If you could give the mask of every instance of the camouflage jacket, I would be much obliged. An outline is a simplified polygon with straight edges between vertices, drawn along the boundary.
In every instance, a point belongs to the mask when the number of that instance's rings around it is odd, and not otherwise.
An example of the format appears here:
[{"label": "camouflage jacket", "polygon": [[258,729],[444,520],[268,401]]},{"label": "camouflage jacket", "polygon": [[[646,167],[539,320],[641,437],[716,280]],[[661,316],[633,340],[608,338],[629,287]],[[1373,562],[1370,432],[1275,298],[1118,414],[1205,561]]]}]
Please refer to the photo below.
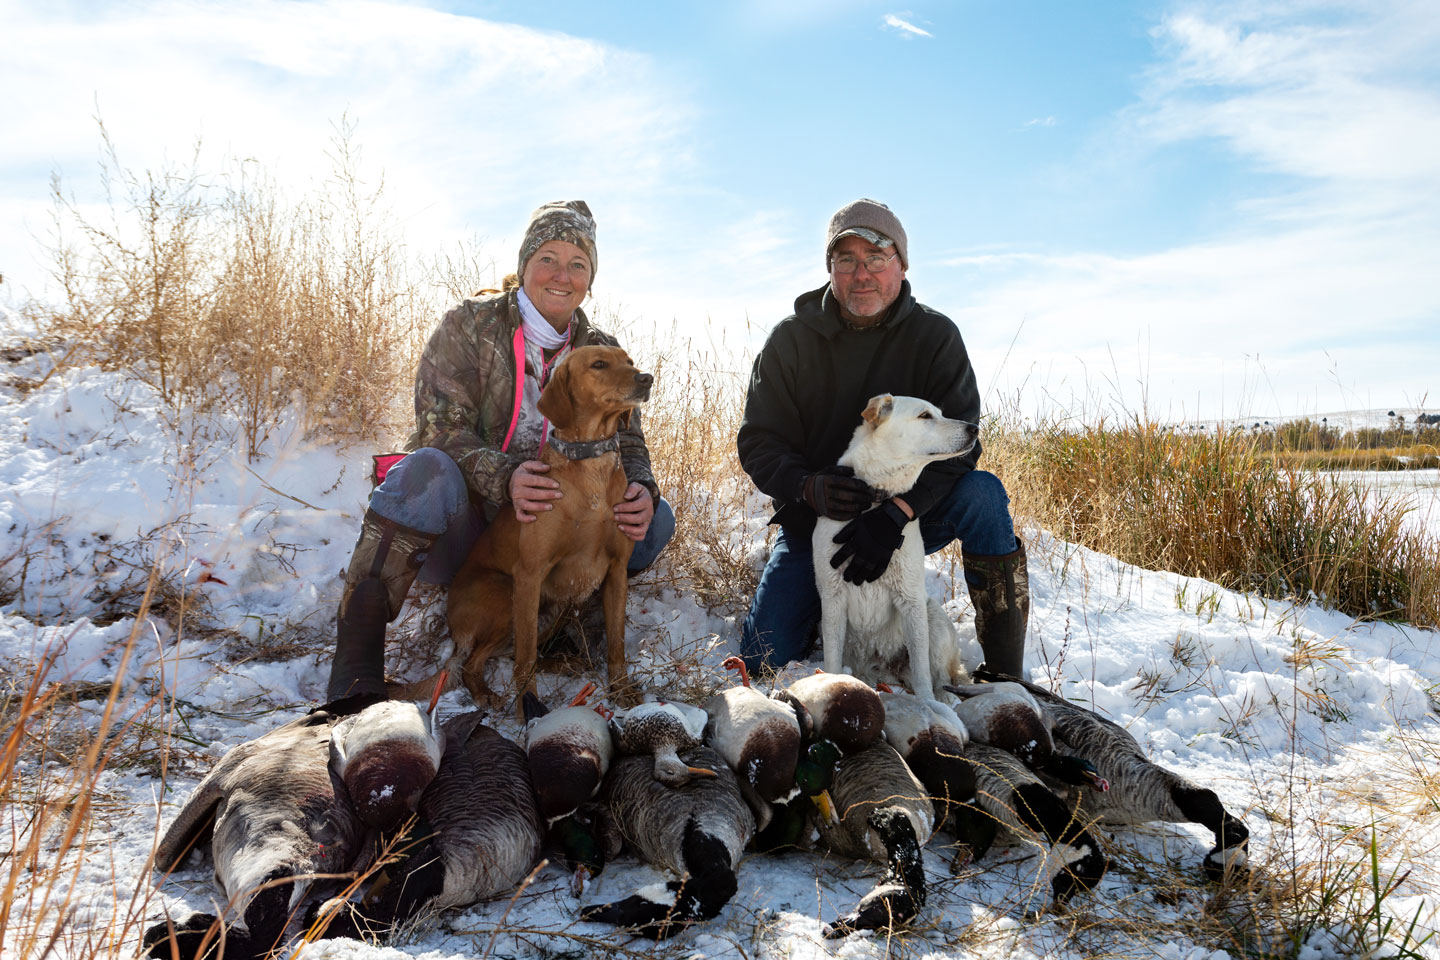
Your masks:
[{"label": "camouflage jacket", "polygon": [[[446,314],[426,345],[416,373],[415,394],[416,428],[405,444],[406,451],[432,446],[447,452],[463,472],[473,500],[483,505],[487,520],[493,519],[501,504],[508,500],[508,484],[516,466],[535,455],[537,451],[500,450],[514,415],[516,368],[512,338],[522,321],[514,289],[506,293],[467,299]],[[658,502],[660,493],[653,476],[638,409],[619,433],[621,459],[628,479],[643,484]],[[591,327],[582,311],[576,310],[572,340],[575,347],[591,344],[618,345],[613,337]]]}]

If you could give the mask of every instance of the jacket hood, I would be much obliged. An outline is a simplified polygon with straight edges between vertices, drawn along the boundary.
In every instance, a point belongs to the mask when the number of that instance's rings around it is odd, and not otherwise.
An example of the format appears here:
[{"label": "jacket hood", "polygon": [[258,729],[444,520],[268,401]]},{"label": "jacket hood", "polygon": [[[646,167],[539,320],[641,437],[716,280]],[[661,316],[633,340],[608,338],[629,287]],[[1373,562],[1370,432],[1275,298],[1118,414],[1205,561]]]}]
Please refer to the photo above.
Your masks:
[{"label": "jacket hood", "polygon": [[[794,306],[796,318],[827,338],[831,338],[849,328],[839,311],[838,303],[828,283],[819,288],[802,294],[795,300]],[[881,328],[897,322],[909,315],[916,305],[909,280],[905,278],[896,299],[875,328]]]}]

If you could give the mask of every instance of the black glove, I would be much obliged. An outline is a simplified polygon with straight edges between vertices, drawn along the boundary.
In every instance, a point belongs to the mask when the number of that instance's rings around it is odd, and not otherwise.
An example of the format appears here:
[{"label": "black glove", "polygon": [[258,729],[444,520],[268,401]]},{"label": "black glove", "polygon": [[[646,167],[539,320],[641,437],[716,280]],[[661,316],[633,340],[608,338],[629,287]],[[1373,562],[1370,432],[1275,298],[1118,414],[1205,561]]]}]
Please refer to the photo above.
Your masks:
[{"label": "black glove", "polygon": [[849,558],[849,563],[843,573],[843,578],[850,583],[861,584],[875,581],[884,573],[894,552],[902,544],[904,527],[910,520],[893,500],[887,500],[882,506],[864,513],[844,526],[833,538],[833,542],[843,544],[830,560],[831,568],[839,568]]},{"label": "black glove", "polygon": [[855,478],[851,467],[831,466],[809,475],[805,478],[802,489],[803,500],[819,515],[834,520],[851,520],[870,507],[876,498],[873,489],[863,481]]}]

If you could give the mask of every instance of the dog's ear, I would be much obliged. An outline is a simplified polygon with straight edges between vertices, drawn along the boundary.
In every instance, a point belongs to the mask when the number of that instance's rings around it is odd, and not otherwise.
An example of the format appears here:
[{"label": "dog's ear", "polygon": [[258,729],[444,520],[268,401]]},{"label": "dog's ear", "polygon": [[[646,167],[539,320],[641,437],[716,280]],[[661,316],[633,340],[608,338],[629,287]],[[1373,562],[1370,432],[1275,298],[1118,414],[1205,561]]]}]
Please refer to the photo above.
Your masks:
[{"label": "dog's ear", "polygon": [[891,394],[883,394],[872,397],[861,416],[873,426],[877,426],[890,416],[893,409],[894,399]]},{"label": "dog's ear", "polygon": [[542,392],[537,404],[538,411],[551,422],[553,427],[567,428],[573,425],[576,415],[573,392],[570,383],[570,363],[562,362],[554,372]]}]

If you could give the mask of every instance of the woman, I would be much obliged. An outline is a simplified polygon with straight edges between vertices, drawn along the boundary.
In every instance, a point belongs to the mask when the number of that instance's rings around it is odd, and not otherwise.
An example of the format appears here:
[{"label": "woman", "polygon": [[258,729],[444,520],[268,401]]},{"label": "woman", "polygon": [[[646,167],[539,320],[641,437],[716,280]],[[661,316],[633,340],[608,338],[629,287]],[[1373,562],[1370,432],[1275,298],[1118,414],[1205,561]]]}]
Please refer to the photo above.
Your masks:
[{"label": "woman", "polygon": [[[464,301],[445,315],[426,347],[416,374],[415,403],[417,426],[405,445],[409,454],[391,469],[373,492],[346,576],[337,622],[337,646],[327,698],[384,692],[384,635],[417,575],[427,582],[449,584],[481,531],[500,509],[513,509],[520,522],[531,522],[561,495],[538,456],[549,428],[536,406],[551,369],[573,348],[589,344],[617,345],[615,339],[591,327],[579,306],[590,289],[597,266],[594,220],[584,201],[546,203],[533,213],[520,249],[517,274],[507,278],[502,293]],[[628,566],[633,573],[653,562],[674,533],[674,515],[654,483],[638,410],[619,434],[621,459],[629,481],[623,501],[613,506],[616,524],[636,544]]]}]

